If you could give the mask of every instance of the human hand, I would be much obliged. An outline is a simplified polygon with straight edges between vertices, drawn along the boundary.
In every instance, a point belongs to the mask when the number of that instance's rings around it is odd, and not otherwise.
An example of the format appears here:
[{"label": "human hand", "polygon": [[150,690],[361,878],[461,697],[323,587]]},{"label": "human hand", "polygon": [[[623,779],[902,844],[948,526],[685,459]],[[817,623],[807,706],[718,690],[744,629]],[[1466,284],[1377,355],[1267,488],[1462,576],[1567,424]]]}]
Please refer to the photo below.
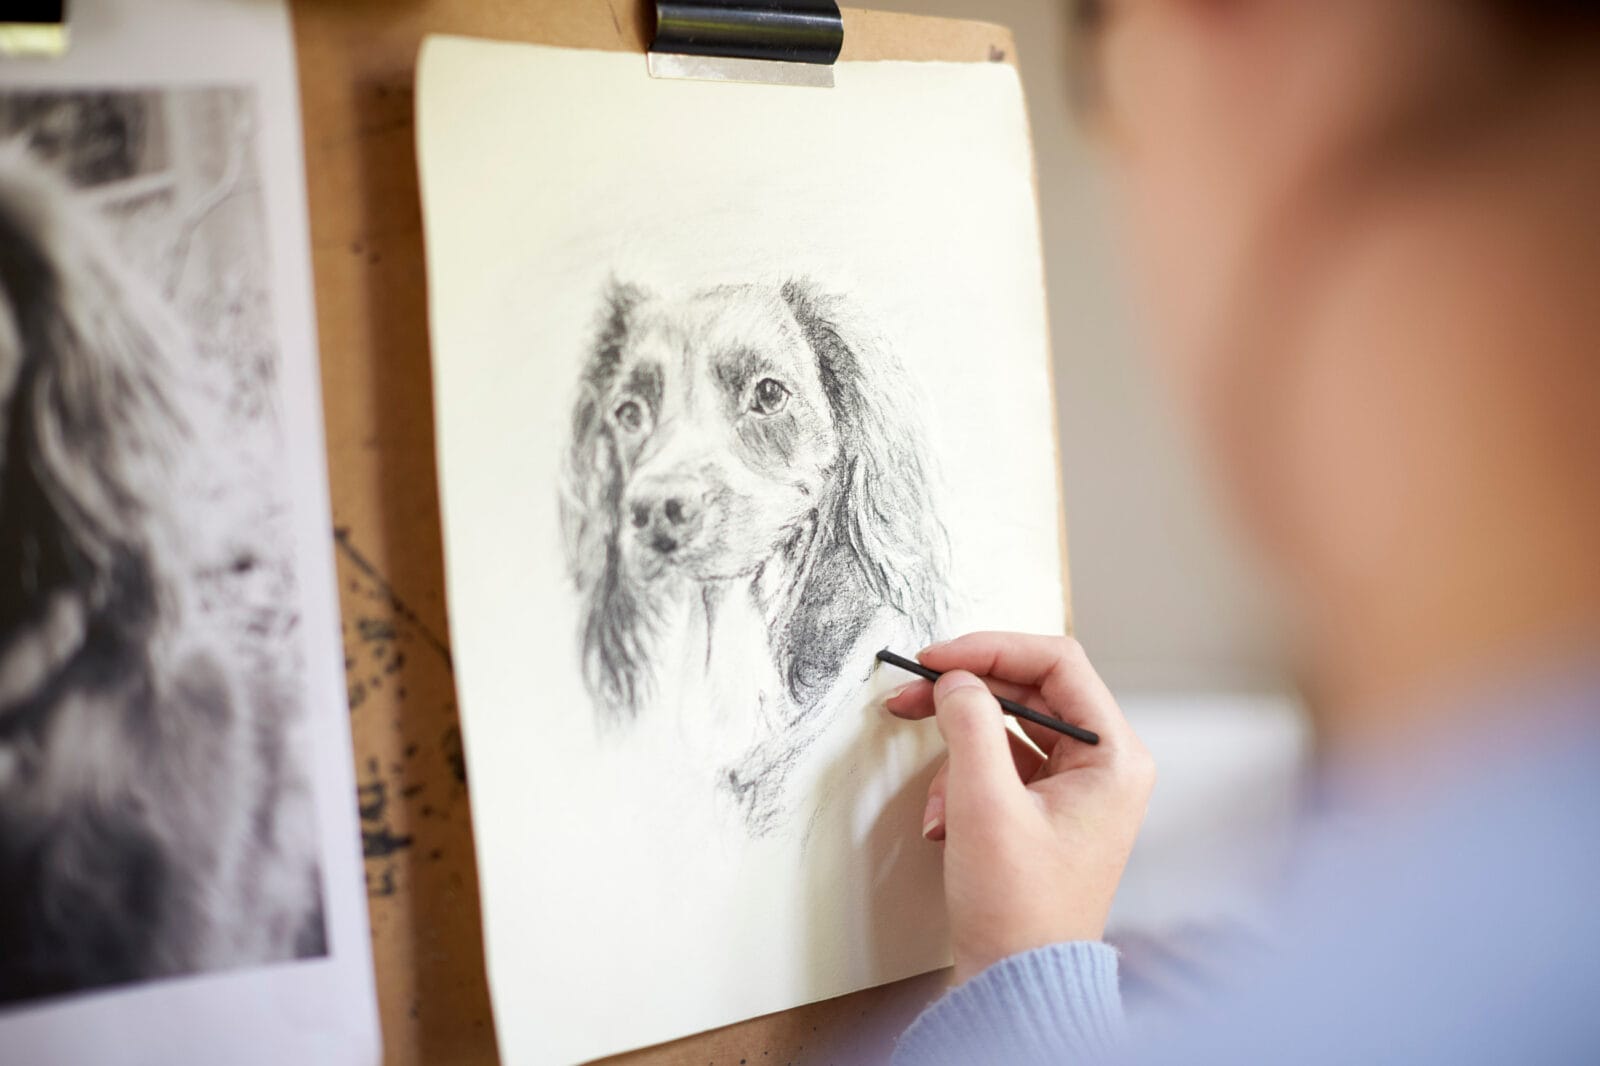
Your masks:
[{"label": "human hand", "polygon": [[[885,700],[888,711],[906,720],[935,717],[950,754],[931,784],[923,818],[925,837],[944,842],[945,889],[958,982],[1011,955],[1057,942],[1100,939],[1115,891],[1143,819],[1155,778],[1153,762],[1075,640],[1068,638],[1001,633],[975,633],[925,649],[918,660],[944,675],[937,684],[913,681]],[[992,692],[1100,734],[1100,745],[1087,745],[1030,723],[1018,722],[1031,745],[1009,730]]]}]

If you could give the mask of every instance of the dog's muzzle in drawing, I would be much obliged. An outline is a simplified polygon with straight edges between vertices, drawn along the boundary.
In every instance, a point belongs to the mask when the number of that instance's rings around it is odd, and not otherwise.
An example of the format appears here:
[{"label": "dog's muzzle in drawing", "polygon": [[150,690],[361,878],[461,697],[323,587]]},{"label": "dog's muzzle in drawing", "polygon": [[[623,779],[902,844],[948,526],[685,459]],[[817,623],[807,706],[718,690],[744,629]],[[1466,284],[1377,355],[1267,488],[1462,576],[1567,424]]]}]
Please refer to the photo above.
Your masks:
[{"label": "dog's muzzle in drawing", "polygon": [[626,512],[631,529],[649,571],[653,573],[667,563],[679,560],[693,553],[706,510],[706,494],[702,488],[689,480],[650,480],[630,493],[626,506]]}]

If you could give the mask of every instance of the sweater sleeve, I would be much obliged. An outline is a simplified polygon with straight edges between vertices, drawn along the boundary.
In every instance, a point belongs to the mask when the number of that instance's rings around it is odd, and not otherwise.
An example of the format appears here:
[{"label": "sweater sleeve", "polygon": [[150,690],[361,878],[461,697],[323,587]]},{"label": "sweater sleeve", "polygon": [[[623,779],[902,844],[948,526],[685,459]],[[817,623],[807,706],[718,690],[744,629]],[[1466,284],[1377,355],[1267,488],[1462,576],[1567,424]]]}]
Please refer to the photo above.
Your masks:
[{"label": "sweater sleeve", "polygon": [[1100,942],[1070,942],[1046,947],[1007,958],[953,989],[925,1010],[899,1039],[893,1059],[894,1066],[975,1066],[986,1063],[1026,1066],[1045,1063],[1091,1063],[1113,1058],[1124,1036],[1116,951]]}]

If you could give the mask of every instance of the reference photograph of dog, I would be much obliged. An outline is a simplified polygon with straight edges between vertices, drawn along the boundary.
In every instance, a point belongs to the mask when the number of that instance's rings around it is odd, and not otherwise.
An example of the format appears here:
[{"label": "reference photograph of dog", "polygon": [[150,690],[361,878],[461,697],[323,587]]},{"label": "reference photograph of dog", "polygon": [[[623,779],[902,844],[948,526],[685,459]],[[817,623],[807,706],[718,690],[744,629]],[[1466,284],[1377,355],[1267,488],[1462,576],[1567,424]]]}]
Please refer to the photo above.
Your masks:
[{"label": "reference photograph of dog", "polygon": [[893,350],[846,300],[800,278],[776,285],[729,285],[671,298],[615,282],[604,296],[600,327],[584,369],[573,420],[561,509],[570,570],[582,600],[579,637],[585,681],[603,725],[623,729],[652,714],[678,713],[685,731],[700,736],[710,782],[732,797],[753,835],[785,825],[793,803],[783,787],[796,763],[827,728],[843,697],[859,694],[875,648],[891,640],[920,648],[939,628],[948,564],[948,539],[935,505],[928,451],[908,379]]},{"label": "reference photograph of dog", "polygon": [[255,157],[253,98],[242,90],[190,89],[167,92],[0,92],[0,566],[0,1004],[140,981],[326,954],[321,882],[306,756],[296,588],[275,384],[278,361],[267,270],[268,250]]}]

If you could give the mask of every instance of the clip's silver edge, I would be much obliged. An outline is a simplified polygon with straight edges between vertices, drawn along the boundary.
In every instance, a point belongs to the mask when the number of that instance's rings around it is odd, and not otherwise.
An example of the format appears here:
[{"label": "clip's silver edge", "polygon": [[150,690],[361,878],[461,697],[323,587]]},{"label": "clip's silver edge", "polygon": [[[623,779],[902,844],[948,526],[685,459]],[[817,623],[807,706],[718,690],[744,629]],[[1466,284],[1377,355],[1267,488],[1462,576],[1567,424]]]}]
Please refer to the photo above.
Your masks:
[{"label": "clip's silver edge", "polygon": [[821,88],[834,88],[834,67],[830,65],[727,57],[713,57],[654,51],[646,53],[649,74],[655,78],[748,83]]}]

